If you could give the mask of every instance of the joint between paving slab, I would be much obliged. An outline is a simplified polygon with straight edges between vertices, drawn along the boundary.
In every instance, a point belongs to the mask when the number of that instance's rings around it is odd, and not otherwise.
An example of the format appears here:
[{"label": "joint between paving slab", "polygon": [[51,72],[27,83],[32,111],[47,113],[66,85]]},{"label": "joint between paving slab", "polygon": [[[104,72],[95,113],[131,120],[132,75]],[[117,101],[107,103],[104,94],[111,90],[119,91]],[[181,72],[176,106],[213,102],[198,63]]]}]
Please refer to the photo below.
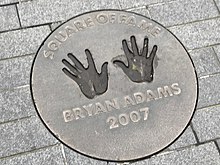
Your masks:
[{"label": "joint between paving slab", "polygon": [[30,53],[32,54],[27,54],[16,56],[6,58],[2,58],[1,57],[0,62],[3,61],[14,59],[22,57],[30,56],[34,56],[36,54],[34,53]]},{"label": "joint between paving slab", "polygon": [[9,32],[13,32],[14,31],[28,29],[38,27],[45,26],[49,26],[50,28],[50,24],[52,24],[53,23],[47,23],[43,24],[41,24],[30,26],[21,27],[23,26],[20,27],[22,28],[18,28],[9,30],[0,31],[0,34]]},{"label": "joint between paving slab", "polygon": [[165,27],[167,28],[171,28],[180,26],[184,25],[188,25],[191,24],[205,21],[212,20],[220,18],[220,14],[219,16],[217,16],[209,18],[194,20],[196,21],[191,21],[187,22],[174,25],[168,26]]},{"label": "joint between paving slab", "polygon": [[199,144],[200,142],[196,132],[192,123],[191,121],[190,126],[191,128],[194,136],[196,140],[196,143]]},{"label": "joint between paving slab", "polygon": [[22,28],[22,26],[20,16],[18,9],[17,4],[15,6],[18,19],[20,28]]},{"label": "joint between paving slab", "polygon": [[17,90],[23,88],[30,87],[30,85],[28,84],[24,84],[26,85],[14,86],[16,87],[6,88],[0,89],[0,93],[8,91],[12,91]]},{"label": "joint between paving slab", "polygon": [[220,104],[212,104],[212,105],[201,107],[196,109],[196,111],[201,111],[202,109],[215,107],[216,106],[220,106]]},{"label": "joint between paving slab", "polygon": [[68,165],[65,153],[63,144],[60,144],[62,155],[64,161],[64,165]]},{"label": "joint between paving slab", "polygon": [[34,153],[36,151],[49,148],[59,145],[61,143],[55,143],[55,144],[47,146],[42,147],[35,149],[23,152],[21,152],[7,156],[0,157],[0,161],[2,159],[12,158],[17,156],[24,155],[31,153]]},{"label": "joint between paving slab", "polygon": [[219,14],[220,16],[220,9],[219,9],[217,4],[215,0],[213,0],[213,2],[216,7]]},{"label": "joint between paving slab", "polygon": [[217,142],[218,141],[214,141],[215,144],[218,151],[220,157],[220,147]]},{"label": "joint between paving slab", "polygon": [[207,75],[199,77],[197,78],[199,79],[203,79],[211,77],[216,75],[220,75],[220,72],[215,72],[217,73],[214,73]]},{"label": "joint between paving slab", "polygon": [[16,5],[20,2],[16,2],[12,3],[6,4],[1,4],[0,7],[10,6],[15,5]]},{"label": "joint between paving slab", "polygon": [[28,116],[16,119],[13,120],[9,120],[4,122],[0,122],[0,125],[4,125],[5,124],[17,122],[21,120],[25,120],[31,118],[32,116],[33,115],[29,116]]},{"label": "joint between paving slab", "polygon": [[218,62],[218,63],[220,67],[220,61],[218,57],[217,53],[213,47],[212,48],[212,49],[215,55],[215,57]]},{"label": "joint between paving slab", "polygon": [[214,47],[215,46],[219,46],[220,44],[220,43],[216,43],[216,44],[209,45],[201,47],[199,47],[192,49],[188,49],[188,53],[189,52],[200,49]]}]

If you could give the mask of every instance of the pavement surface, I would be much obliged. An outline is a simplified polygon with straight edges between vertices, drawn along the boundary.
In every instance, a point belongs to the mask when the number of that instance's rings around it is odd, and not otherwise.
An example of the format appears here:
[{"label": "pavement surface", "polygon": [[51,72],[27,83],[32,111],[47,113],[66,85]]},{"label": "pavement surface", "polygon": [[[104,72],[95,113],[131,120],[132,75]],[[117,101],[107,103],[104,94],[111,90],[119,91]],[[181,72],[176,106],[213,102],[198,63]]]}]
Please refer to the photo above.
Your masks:
[{"label": "pavement surface", "polygon": [[71,150],[64,146],[52,136],[42,123],[36,113],[30,95],[29,79],[32,61],[39,46],[49,33],[62,22],[76,15],[87,11],[99,9],[118,9],[131,11],[145,15],[159,22],[165,26],[176,35],[185,46],[194,62],[199,78],[199,98],[196,112],[190,125],[178,140],[168,148],[149,158],[132,163],[130,164],[136,165],[220,165],[220,55],[220,0],[110,0],[52,0],[0,0],[0,107],[0,165],[108,165],[114,165],[118,164],[97,160],[83,156]]}]

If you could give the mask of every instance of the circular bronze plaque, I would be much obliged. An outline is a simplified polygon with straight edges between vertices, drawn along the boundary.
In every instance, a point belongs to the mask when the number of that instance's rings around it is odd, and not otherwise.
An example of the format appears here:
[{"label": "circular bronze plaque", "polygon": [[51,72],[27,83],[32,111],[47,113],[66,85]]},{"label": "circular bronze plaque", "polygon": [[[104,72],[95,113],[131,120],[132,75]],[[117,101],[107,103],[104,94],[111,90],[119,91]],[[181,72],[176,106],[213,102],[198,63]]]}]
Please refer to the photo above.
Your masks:
[{"label": "circular bronze plaque", "polygon": [[63,24],[48,36],[41,46],[35,58],[32,69],[31,84],[32,95],[38,114],[47,127],[58,139],[71,148],[81,153],[95,158],[113,161],[127,161],[142,158],[153,154],[163,149],[177,139],[187,126],[193,114],[197,99],[197,80],[194,67],[187,52],[177,38],[162,26],[149,18],[130,12],[111,10],[105,10],[86,13],[73,18]]}]

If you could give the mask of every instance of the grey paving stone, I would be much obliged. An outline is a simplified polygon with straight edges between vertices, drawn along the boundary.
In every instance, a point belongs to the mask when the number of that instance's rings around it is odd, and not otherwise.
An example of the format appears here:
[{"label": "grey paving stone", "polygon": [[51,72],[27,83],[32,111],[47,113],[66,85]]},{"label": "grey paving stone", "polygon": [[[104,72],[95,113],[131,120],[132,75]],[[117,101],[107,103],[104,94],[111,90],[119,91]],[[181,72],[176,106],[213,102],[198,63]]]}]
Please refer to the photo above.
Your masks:
[{"label": "grey paving stone", "polygon": [[29,84],[30,74],[31,67],[34,56],[23,56],[25,57],[20,57],[7,60],[0,61],[0,68],[1,72],[0,81],[0,89],[7,89],[25,85]]},{"label": "grey paving stone", "polygon": [[[219,165],[220,163],[220,157],[217,149],[214,143],[212,141],[211,143],[207,143],[199,146],[193,146],[180,151],[176,151],[160,154],[154,157],[149,158],[151,159],[146,159],[142,161],[137,161],[139,162],[132,163],[132,165]],[[111,163],[108,165],[116,165],[115,163]]]},{"label": "grey paving stone", "polygon": [[217,46],[215,46],[214,49],[217,56],[220,61],[220,45]]},{"label": "grey paving stone", "polygon": [[72,165],[70,164],[76,165],[74,164],[78,165],[76,164],[85,165],[107,165],[107,162],[93,159],[82,155],[75,152],[66,147],[64,147],[64,150],[66,158],[67,164],[68,164]]},{"label": "grey paving stone", "polygon": [[220,36],[219,38],[220,30],[220,18],[215,18],[217,19],[206,20],[178,26],[176,26],[169,28],[182,42],[185,46],[186,48],[191,49],[199,48],[203,47],[220,43]]},{"label": "grey paving stone", "polygon": [[152,5],[149,6],[149,11],[152,18],[153,19],[159,22],[165,26],[171,26],[184,23],[196,21],[209,18],[218,16],[219,14],[217,8],[214,3],[213,1],[207,0],[179,0],[175,1],[172,1],[167,3]]},{"label": "grey paving stone", "polygon": [[14,3],[18,2],[18,0],[1,0],[0,3],[0,5],[2,5]]},{"label": "grey paving stone", "polygon": [[129,11],[134,12],[145,16],[150,18],[151,17],[149,13],[149,12],[146,7],[142,8],[137,8],[126,10]]},{"label": "grey paving stone", "polygon": [[15,29],[20,27],[19,22],[17,15],[16,9],[14,5],[12,6],[10,6],[0,7],[0,31],[3,31]]},{"label": "grey paving stone", "polygon": [[220,72],[220,64],[217,58],[215,53],[212,48],[205,48],[196,50],[190,52],[191,57],[194,63],[197,73],[198,77],[199,77],[212,74],[215,73]]},{"label": "grey paving stone", "polygon": [[39,27],[31,28],[19,30],[6,32],[7,33],[0,33],[0,49],[1,47],[0,55],[0,59],[13,57],[23,55],[35,53],[42,42],[47,36],[50,32],[49,26],[43,26]]},{"label": "grey paving stone", "polygon": [[28,86],[20,88],[9,90],[1,92],[0,93],[0,106],[1,104],[0,113],[0,123],[4,122],[21,118],[33,115],[37,115],[36,114],[31,98],[30,93],[30,87]]},{"label": "grey paving stone", "polygon": [[119,5],[117,1],[118,0],[110,0],[112,1],[104,0],[90,0],[92,1],[81,0],[80,3],[78,1],[66,0],[54,0],[53,3],[48,3],[47,1],[41,0],[36,0],[36,1],[24,3],[19,4],[18,7],[19,12],[22,26],[28,26],[42,24],[55,22],[62,21],[66,20],[72,17],[85,12],[88,11],[100,9],[114,8],[119,9]]},{"label": "grey paving stone", "polygon": [[0,153],[0,157],[3,157],[13,155],[21,152],[30,151],[34,149],[35,149],[47,146],[57,143],[57,141],[49,132],[42,123],[38,117],[31,117],[29,118],[3,124],[0,125],[1,138],[0,139],[0,149],[1,147]]},{"label": "grey paving stone", "polygon": [[178,140],[171,145],[168,149],[173,150],[179,148],[184,147],[195,144],[197,143],[194,135],[190,126],[185,130],[185,131],[179,138]]},{"label": "grey paving stone", "polygon": [[2,159],[0,159],[0,164],[3,165],[41,165],[64,165],[64,161],[63,159],[61,150],[59,145],[57,145],[55,146],[37,150],[34,151],[29,153],[18,155],[15,156]]},{"label": "grey paving stone", "polygon": [[220,106],[215,106],[213,107],[206,108],[198,110],[197,110],[192,121],[194,128],[195,131],[198,137],[200,142],[202,142],[218,138],[220,138]]},{"label": "grey paving stone", "polygon": [[213,105],[218,104],[220,103],[220,85],[220,74],[216,74],[216,75],[209,76],[199,79],[199,94],[197,108],[200,108],[209,106]]},{"label": "grey paving stone", "polygon": [[120,4],[122,8],[122,9],[131,8],[137,7],[140,6],[148,6],[146,5],[158,3],[165,2],[165,3],[170,1],[172,0],[135,0],[131,1],[127,0],[119,0]]}]

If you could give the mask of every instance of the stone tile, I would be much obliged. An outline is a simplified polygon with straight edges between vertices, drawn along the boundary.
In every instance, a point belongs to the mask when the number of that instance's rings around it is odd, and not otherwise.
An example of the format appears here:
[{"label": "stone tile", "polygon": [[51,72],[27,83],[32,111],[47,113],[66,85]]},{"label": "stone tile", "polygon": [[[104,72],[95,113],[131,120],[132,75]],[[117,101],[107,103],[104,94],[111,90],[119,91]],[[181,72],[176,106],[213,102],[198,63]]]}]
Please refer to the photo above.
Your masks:
[{"label": "stone tile", "polygon": [[220,61],[220,45],[217,46],[215,46],[214,49],[217,56]]},{"label": "stone tile", "polygon": [[207,108],[197,110],[194,116],[192,121],[194,128],[195,131],[198,137],[200,142],[202,142],[218,138],[220,138],[220,106],[216,106]]},{"label": "stone tile", "polygon": [[220,103],[220,92],[219,94],[220,88],[220,74],[216,74],[216,75],[209,76],[199,79],[199,94],[197,108],[200,108],[209,106],[213,105],[218,104]]},{"label": "stone tile", "polygon": [[220,18],[218,18],[214,19],[196,22],[188,24],[177,26],[169,28],[182,42],[186,48],[191,49],[199,48],[203,47],[220,43],[220,36],[219,38],[220,30]]},{"label": "stone tile", "polygon": [[[167,153],[160,154],[150,158],[151,159],[146,159],[142,161],[137,161],[139,162],[132,163],[132,165],[219,165],[220,163],[220,159],[218,151],[214,143],[212,141],[211,143],[207,143],[202,145],[197,146],[193,146],[180,151],[167,152]],[[111,163],[108,165],[115,165],[117,164]]]},{"label": "stone tile", "polygon": [[196,21],[209,18],[215,17],[219,15],[218,11],[213,1],[207,0],[178,0],[176,1],[172,1],[167,3],[152,5],[148,7],[149,11],[152,18],[153,19],[159,22],[165,26],[171,26],[184,23]]},{"label": "stone tile", "polygon": [[0,80],[0,89],[5,89],[12,88],[29,84],[31,67],[34,56],[27,56],[23,57],[15,58],[12,59],[0,61],[0,68],[2,75],[1,73]]},{"label": "stone tile", "polygon": [[110,0],[112,1],[104,0],[90,0],[92,1],[81,0],[80,3],[78,1],[66,0],[54,0],[53,3],[49,3],[46,1],[42,0],[38,0],[38,1],[29,2],[25,3],[25,2],[18,5],[19,15],[20,13],[21,22],[22,26],[29,26],[41,24],[49,23],[67,20],[68,19],[72,17],[85,12],[88,11],[100,9],[106,9],[110,8],[119,9],[119,6],[117,0]]},{"label": "stone tile", "polygon": [[61,150],[59,145],[55,145],[57,146],[50,147],[43,149],[36,150],[33,152],[28,153],[24,154],[18,155],[11,157],[0,159],[0,164],[3,165],[19,165],[17,164],[26,165],[64,165],[64,159],[63,159]]},{"label": "stone tile", "polygon": [[190,52],[191,57],[194,63],[197,73],[198,77],[204,76],[215,73],[220,72],[220,64],[215,54],[215,53],[212,48],[202,48],[204,49],[195,50]]},{"label": "stone tile", "polygon": [[6,32],[7,33],[1,33],[0,36],[0,49],[1,47],[0,55],[0,59],[13,57],[23,55],[35,53],[40,45],[50,32],[49,26],[43,26],[39,27],[31,28],[19,30]]},{"label": "stone tile", "polygon": [[168,149],[174,150],[175,149],[179,148],[184,147],[195,144],[197,143],[194,135],[190,126],[185,130],[185,131],[179,138],[179,139],[172,144]]},{"label": "stone tile", "polygon": [[20,27],[15,6],[6,6],[4,7],[0,7],[0,31],[3,31],[15,29]]},{"label": "stone tile", "polygon": [[9,90],[1,92],[0,93],[0,106],[1,104],[0,113],[0,123],[4,122],[21,118],[29,116],[34,115],[36,114],[31,98],[30,91],[30,87],[28,86],[26,87],[24,87],[16,89]]},{"label": "stone tile", "polygon": [[146,7],[142,8],[137,8],[126,10],[129,11],[134,12],[145,16],[150,18],[150,16],[149,12]]},{"label": "stone tile", "polygon": [[0,157],[3,157],[13,155],[22,152],[30,151],[39,148],[51,145],[57,143],[57,141],[44,126],[38,117],[31,117],[29,118],[3,124],[0,125],[1,138],[0,139],[0,149],[1,147],[0,153]]},{"label": "stone tile", "polygon": [[18,0],[0,0],[0,5],[2,5],[14,3],[18,2]]},{"label": "stone tile", "polygon": [[172,0],[135,0],[131,1],[127,0],[119,0],[120,4],[122,8],[122,9],[131,8],[137,7],[140,6],[146,6],[150,4],[160,3],[163,2],[167,3],[168,2]]},{"label": "stone tile", "polygon": [[93,159],[82,155],[75,152],[66,147],[64,147],[64,150],[66,157],[67,164],[71,164],[76,165],[74,164],[87,165],[107,165],[107,162]]}]

